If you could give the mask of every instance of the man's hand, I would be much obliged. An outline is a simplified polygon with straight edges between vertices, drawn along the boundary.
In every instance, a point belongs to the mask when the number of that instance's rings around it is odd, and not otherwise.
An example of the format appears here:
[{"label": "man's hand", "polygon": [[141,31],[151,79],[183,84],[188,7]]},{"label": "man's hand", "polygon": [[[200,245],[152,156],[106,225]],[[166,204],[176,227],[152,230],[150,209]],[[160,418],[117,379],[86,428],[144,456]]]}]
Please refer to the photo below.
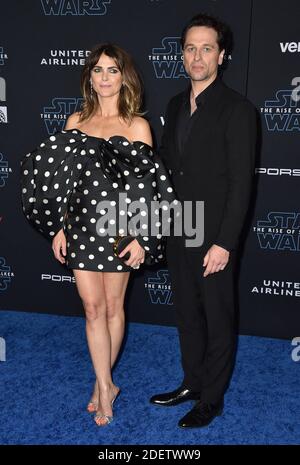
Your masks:
[{"label": "man's hand", "polygon": [[59,262],[63,264],[65,263],[66,249],[66,238],[63,229],[61,229],[54,237],[52,243],[52,249],[54,253],[55,257]]},{"label": "man's hand", "polygon": [[205,267],[205,271],[203,275],[205,277],[210,274],[224,270],[224,269],[228,262],[230,253],[225,249],[217,245],[213,245],[208,251],[204,258],[203,265]]}]

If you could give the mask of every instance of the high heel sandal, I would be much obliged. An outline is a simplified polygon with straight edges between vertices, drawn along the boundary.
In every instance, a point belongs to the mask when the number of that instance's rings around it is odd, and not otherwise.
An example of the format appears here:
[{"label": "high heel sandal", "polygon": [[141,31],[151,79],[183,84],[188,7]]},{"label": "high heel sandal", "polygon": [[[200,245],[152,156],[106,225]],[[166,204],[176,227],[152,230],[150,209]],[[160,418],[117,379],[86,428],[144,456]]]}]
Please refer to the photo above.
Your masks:
[{"label": "high heel sandal", "polygon": [[[98,427],[99,426],[105,426],[109,424],[113,421],[113,416],[111,416],[103,414],[98,414],[96,413],[94,417],[94,420]],[[120,388],[117,393],[114,397],[111,402],[111,406],[113,407],[113,405],[116,399],[120,393]],[[100,422],[102,419],[106,421],[103,423]]]}]

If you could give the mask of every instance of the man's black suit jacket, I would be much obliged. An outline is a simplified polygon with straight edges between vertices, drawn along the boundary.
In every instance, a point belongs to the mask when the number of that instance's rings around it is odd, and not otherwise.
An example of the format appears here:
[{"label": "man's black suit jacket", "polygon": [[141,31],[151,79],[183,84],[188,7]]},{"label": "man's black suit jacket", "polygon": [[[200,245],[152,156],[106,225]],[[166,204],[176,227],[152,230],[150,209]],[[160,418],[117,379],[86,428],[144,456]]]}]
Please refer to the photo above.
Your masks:
[{"label": "man's black suit jacket", "polygon": [[256,116],[254,106],[243,96],[224,85],[218,77],[204,104],[199,109],[191,130],[182,151],[179,152],[176,133],[177,127],[177,118],[186,92],[177,95],[171,99],[168,105],[165,120],[165,124],[160,154],[171,175],[175,190],[180,201],[204,201],[204,241],[203,248],[208,249],[212,244],[217,244],[231,251],[236,248],[247,210],[251,190],[254,168],[256,137]]}]

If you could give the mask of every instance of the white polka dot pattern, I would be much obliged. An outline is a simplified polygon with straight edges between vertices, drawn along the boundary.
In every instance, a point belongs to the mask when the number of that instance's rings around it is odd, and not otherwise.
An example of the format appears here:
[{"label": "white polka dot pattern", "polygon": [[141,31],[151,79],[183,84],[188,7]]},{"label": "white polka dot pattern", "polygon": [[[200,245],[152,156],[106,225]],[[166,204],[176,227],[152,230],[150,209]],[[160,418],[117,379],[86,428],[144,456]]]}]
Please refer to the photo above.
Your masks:
[{"label": "white polka dot pattern", "polygon": [[[137,200],[146,205],[150,212],[150,203],[154,200],[173,202],[175,197],[167,171],[158,157],[147,144],[138,141],[130,142],[123,136],[113,136],[107,140],[87,135],[78,130],[65,130],[52,135],[23,159],[21,176],[23,209],[27,218],[42,234],[51,239],[63,227],[68,240],[67,249],[67,266],[73,269],[81,269],[95,271],[116,271],[121,272],[133,270],[113,255],[112,243],[113,238],[103,234],[97,226],[97,221],[107,210],[96,211],[98,202],[105,201],[118,208],[118,195],[120,191],[127,194],[126,204],[129,209],[131,203]],[[140,234],[135,237],[146,252],[147,264],[155,263],[163,257],[162,236],[159,232],[156,236],[149,235],[150,230],[149,219],[146,211],[142,211],[141,216]],[[108,225],[116,227],[116,231],[120,230],[115,220],[111,219]],[[127,213],[121,208],[120,218]],[[128,222],[132,216],[132,212],[128,212]]]}]

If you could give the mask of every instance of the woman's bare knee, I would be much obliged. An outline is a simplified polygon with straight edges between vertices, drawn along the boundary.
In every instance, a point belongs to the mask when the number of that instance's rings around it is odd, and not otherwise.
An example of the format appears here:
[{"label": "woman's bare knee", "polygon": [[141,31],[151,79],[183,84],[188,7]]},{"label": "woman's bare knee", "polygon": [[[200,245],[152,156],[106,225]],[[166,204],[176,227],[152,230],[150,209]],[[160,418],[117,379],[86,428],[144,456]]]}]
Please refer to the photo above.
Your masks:
[{"label": "woman's bare knee", "polygon": [[106,298],[107,320],[108,319],[109,320],[114,318],[118,316],[122,316],[124,313],[123,303],[123,299],[119,298]]},{"label": "woman's bare knee", "polygon": [[97,320],[101,318],[106,318],[106,305],[102,303],[93,301],[83,301],[83,305],[85,310],[86,319],[91,322]]}]

